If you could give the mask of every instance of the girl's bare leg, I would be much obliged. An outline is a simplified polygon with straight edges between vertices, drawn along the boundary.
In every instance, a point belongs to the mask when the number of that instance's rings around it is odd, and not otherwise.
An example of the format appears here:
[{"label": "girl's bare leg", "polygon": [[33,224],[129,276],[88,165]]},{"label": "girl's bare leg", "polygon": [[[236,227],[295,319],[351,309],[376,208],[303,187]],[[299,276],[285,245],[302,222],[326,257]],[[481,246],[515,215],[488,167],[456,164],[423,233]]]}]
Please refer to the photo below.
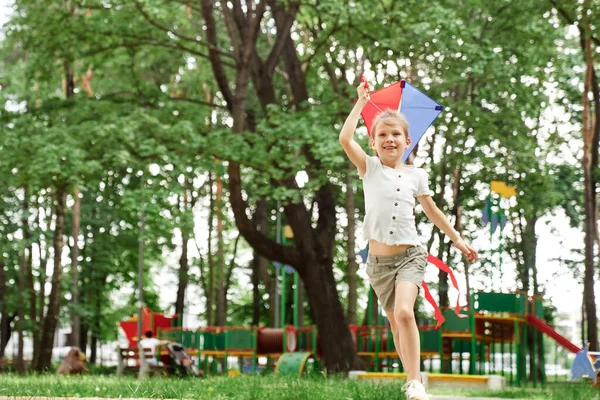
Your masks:
[{"label": "girl's bare leg", "polygon": [[398,330],[398,326],[395,319],[393,310],[389,310],[391,311],[385,311],[387,317],[389,322],[393,337],[393,341],[395,346],[396,351],[398,354],[401,362],[404,367],[404,363],[401,351],[400,344],[400,338]]},{"label": "girl's bare leg", "polygon": [[420,368],[420,337],[413,309],[418,293],[418,288],[414,283],[408,282],[399,282],[396,287],[395,300],[395,306],[393,312],[393,320],[395,321],[398,331],[398,338],[403,339],[396,342],[396,336],[394,339],[406,373],[408,381],[413,380],[421,381]]}]

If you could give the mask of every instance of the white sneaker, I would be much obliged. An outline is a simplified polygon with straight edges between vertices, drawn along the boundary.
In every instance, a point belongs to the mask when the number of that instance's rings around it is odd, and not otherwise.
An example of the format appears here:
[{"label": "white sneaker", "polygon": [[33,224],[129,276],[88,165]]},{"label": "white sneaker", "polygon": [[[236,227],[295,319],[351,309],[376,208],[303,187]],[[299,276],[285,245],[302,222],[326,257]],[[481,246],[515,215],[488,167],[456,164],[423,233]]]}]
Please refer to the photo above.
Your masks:
[{"label": "white sneaker", "polygon": [[430,400],[429,396],[426,393],[425,389],[423,385],[420,381],[416,380],[411,380],[402,386],[401,390],[406,393],[407,400]]}]

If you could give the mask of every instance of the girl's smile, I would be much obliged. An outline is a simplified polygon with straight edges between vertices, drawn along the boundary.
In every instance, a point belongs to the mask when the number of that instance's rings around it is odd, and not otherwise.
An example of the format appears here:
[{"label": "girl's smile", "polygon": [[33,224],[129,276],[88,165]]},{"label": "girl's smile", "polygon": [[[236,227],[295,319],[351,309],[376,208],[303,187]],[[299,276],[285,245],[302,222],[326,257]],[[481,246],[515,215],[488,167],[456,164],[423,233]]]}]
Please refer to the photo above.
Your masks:
[{"label": "girl's smile", "polygon": [[410,140],[407,136],[402,126],[397,122],[392,119],[382,121],[378,126],[376,134],[372,140],[372,145],[381,159],[385,159],[385,164],[392,164],[395,166],[399,162],[401,162],[402,156],[410,143]]}]

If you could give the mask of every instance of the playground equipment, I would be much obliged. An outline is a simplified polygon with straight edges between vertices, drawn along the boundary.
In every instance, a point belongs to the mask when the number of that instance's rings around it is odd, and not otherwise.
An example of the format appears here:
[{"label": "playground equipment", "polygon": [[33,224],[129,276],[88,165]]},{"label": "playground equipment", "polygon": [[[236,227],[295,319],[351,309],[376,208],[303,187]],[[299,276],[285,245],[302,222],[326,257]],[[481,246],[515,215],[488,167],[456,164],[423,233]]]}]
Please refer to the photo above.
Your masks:
[{"label": "playground equipment", "polygon": [[[146,307],[143,307],[142,312],[142,332],[152,331],[153,337],[157,337],[158,330],[167,328],[175,325],[178,321],[177,315],[167,316],[161,313],[157,313]],[[128,320],[119,322],[119,326],[125,334],[130,348],[137,348],[137,343],[138,339],[137,334],[138,315],[134,315]]]},{"label": "playground equipment", "polygon": [[[538,341],[538,334],[528,335],[528,329],[535,333],[540,332],[547,335],[569,350],[578,352],[578,348],[542,320],[544,313],[541,299],[517,293],[499,293],[477,292],[472,295],[471,303],[473,306],[471,310],[466,310],[467,319],[458,319],[448,312],[446,321],[442,328],[442,343],[440,352],[441,368],[443,372],[451,372],[453,365],[451,359],[453,355],[457,354],[459,371],[463,373],[463,355],[468,352],[469,374],[491,374],[498,373],[504,376],[508,373],[511,384],[521,385],[527,378],[527,356],[532,364],[528,376],[535,386],[538,380],[537,366],[543,368],[545,364],[543,346],[543,341]],[[527,341],[529,337],[533,342],[532,353],[527,355]],[[499,352],[500,363],[497,356]],[[545,374],[541,374],[542,380]]]},{"label": "playground equipment", "polygon": [[[422,352],[421,371],[429,371],[431,377],[439,378],[431,372],[438,371],[445,375],[439,379],[449,379],[446,375],[455,377],[468,376],[495,375],[506,377],[510,384],[521,385],[529,378],[535,386],[538,381],[537,367],[545,365],[543,346],[543,341],[538,341],[538,334],[528,335],[529,331],[536,333],[540,332],[555,340],[559,345],[576,354],[580,349],[545,323],[542,319],[544,312],[541,299],[518,293],[475,292],[471,297],[472,308],[461,310],[466,318],[461,318],[452,310],[444,310],[445,321],[439,330],[424,327],[420,328]],[[355,340],[357,353],[363,361],[368,373],[397,373],[384,377],[390,379],[402,371],[395,349],[389,326],[361,326],[351,328]],[[533,340],[532,353],[528,354],[527,340]],[[365,375],[380,379],[382,375]]]},{"label": "playground equipment", "polygon": [[[498,375],[506,378],[507,383],[520,385],[529,379],[535,385],[538,381],[537,366],[544,366],[543,341],[538,340],[539,332],[551,338],[561,346],[574,353],[582,353],[580,349],[545,323],[542,319],[544,312],[541,299],[517,293],[474,292],[470,300],[471,308],[460,310],[460,316],[453,310],[445,310],[443,314],[445,321],[439,330],[427,325],[420,328],[422,352],[421,371],[428,371],[433,380],[446,381],[452,376],[463,381],[470,376]],[[205,374],[256,373],[266,369],[275,371],[279,375],[301,375],[312,369],[318,369],[318,361],[321,354],[317,329],[313,326],[300,328],[292,326],[281,328],[255,327],[206,327],[193,330],[169,326],[161,328],[155,326],[158,338],[181,344],[181,348],[191,357],[195,357],[195,367]],[[397,355],[390,327],[382,324],[383,318],[378,323],[365,326],[350,326],[355,348],[367,371],[373,373],[396,373],[395,377],[401,377],[402,367]],[[582,361],[574,363],[574,379],[578,370],[583,368],[586,376],[595,378],[598,372],[588,354],[578,355],[576,360],[585,359],[587,364]],[[488,380],[473,378],[472,382],[479,384]],[[161,319],[163,326],[169,319]],[[532,346],[527,345],[528,340],[532,341]]]},{"label": "playground equipment", "polygon": [[[251,327],[207,327],[195,330],[189,330],[177,327],[166,328],[159,331],[159,339],[179,342],[191,356],[197,356],[197,366],[208,374],[229,373],[231,360],[237,361],[239,372],[251,372],[255,373],[264,368],[274,368],[277,360],[285,354],[296,354],[296,352],[303,352],[310,355],[317,354],[318,348],[316,340],[316,331],[315,327],[297,328],[290,326],[283,328]],[[263,364],[258,363],[262,358]]]},{"label": "playground equipment", "polygon": [[[311,352],[296,352],[294,353],[286,353],[282,355],[277,363],[275,371],[275,376],[295,376],[299,377],[306,373],[310,372],[310,370],[314,370],[314,364],[315,360]],[[312,363],[312,368],[307,367]]]}]

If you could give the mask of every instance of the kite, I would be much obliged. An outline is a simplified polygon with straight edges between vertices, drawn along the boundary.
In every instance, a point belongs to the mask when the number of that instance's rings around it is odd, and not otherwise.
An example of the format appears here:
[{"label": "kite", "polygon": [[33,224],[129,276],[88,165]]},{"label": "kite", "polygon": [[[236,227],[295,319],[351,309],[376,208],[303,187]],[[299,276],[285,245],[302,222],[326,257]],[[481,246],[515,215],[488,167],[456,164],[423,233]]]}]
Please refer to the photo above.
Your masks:
[{"label": "kite", "polygon": [[[439,104],[404,80],[402,80],[386,87],[370,93],[370,99],[363,109],[361,113],[370,137],[371,134],[371,127],[378,114],[388,109],[402,113],[408,121],[409,125],[409,135],[411,142],[403,156],[403,161],[405,162],[422,137],[433,122],[445,107]],[[365,77],[363,75],[362,80],[365,84],[365,89],[370,89]]]}]

